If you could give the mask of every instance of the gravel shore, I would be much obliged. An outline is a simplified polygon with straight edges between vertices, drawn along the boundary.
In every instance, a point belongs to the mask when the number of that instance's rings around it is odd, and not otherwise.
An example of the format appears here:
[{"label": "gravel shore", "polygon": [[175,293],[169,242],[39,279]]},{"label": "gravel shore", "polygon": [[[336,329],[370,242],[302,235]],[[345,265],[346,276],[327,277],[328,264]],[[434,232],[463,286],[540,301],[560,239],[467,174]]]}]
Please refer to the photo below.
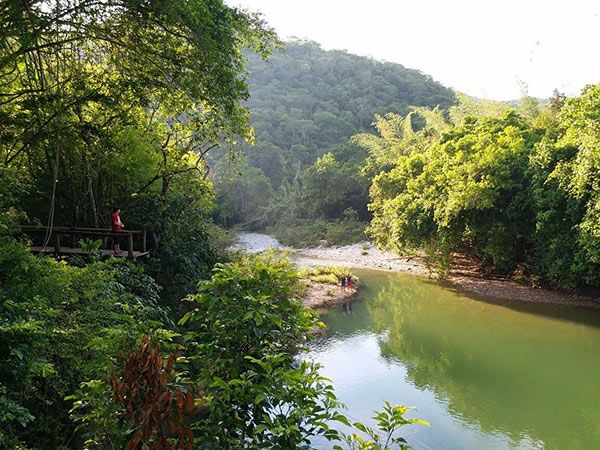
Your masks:
[{"label": "gravel shore", "polygon": [[[581,307],[600,308],[600,299],[580,296],[562,292],[528,286],[505,278],[487,276],[478,272],[476,268],[462,266],[452,270],[446,282],[453,288],[476,297],[508,301],[558,304]],[[429,276],[428,270],[418,257],[401,257],[390,252],[382,251],[369,242],[343,246],[321,246],[312,248],[288,249],[298,267],[325,266],[342,266],[351,268],[372,269],[406,273],[422,276]],[[239,233],[238,238],[238,247],[254,253],[265,250],[270,247],[285,249],[282,245],[270,236],[257,233]]]}]

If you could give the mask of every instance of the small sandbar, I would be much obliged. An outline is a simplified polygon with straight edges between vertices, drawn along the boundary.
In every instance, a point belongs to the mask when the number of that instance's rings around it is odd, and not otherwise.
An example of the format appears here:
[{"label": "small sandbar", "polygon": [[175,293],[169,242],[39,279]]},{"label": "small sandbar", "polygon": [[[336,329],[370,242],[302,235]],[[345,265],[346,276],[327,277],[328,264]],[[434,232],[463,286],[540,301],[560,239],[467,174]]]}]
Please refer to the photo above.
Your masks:
[{"label": "small sandbar", "polygon": [[334,305],[340,305],[352,300],[358,292],[358,288],[353,286],[344,290],[339,286],[326,283],[307,282],[306,290],[302,300],[302,304],[313,309],[324,309]]}]

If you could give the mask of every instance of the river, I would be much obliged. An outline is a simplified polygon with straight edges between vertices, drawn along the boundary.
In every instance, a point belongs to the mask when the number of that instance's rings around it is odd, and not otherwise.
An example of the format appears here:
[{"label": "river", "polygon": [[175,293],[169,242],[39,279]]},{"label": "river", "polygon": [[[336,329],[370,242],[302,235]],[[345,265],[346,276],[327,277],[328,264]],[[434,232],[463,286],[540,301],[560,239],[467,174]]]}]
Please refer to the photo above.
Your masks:
[{"label": "river", "polygon": [[[329,328],[329,334],[315,344],[305,357],[323,363],[322,374],[332,380],[338,396],[346,405],[349,418],[373,425],[372,411],[381,407],[384,400],[417,407],[412,416],[430,421],[431,427],[413,426],[402,432],[415,449],[549,449],[600,449],[600,316],[597,310],[563,306],[475,300],[420,277],[372,271],[359,271],[363,286],[350,313],[336,307],[321,317]],[[331,444],[315,440],[316,448],[329,449]]]},{"label": "river", "polygon": [[[361,280],[362,286],[350,312],[336,307],[321,316],[328,327],[328,334],[313,344],[305,358],[320,362],[323,366],[321,373],[332,380],[338,397],[348,408],[346,413],[351,421],[359,420],[373,427],[372,411],[381,408],[384,400],[416,407],[409,417],[418,417],[430,422],[431,427],[411,426],[401,433],[415,449],[450,450],[540,449],[553,450],[600,450],[600,312],[596,309],[567,305],[474,299],[422,277],[398,273],[355,269]],[[253,253],[269,247],[282,247],[270,236],[253,233],[241,233],[237,245]],[[298,258],[296,263],[304,265],[318,264],[322,259]],[[330,449],[333,445],[321,439],[312,442],[318,449]],[[354,261],[347,254],[336,258]]]}]

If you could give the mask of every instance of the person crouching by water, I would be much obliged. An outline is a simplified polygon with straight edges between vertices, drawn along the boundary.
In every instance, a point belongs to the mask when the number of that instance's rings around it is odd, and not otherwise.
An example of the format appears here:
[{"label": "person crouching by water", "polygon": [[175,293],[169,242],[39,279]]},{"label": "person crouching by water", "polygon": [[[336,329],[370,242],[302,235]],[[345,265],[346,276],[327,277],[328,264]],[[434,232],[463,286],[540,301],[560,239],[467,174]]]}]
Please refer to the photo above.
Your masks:
[{"label": "person crouching by water", "polygon": [[118,234],[118,235],[113,236],[113,245],[114,255],[120,255],[122,252],[120,246],[123,241],[123,237],[121,233],[125,225],[121,222],[120,215],[121,210],[116,206],[113,210],[111,218],[112,226],[112,232]]},{"label": "person crouching by water", "polygon": [[345,291],[346,287],[346,278],[345,274],[342,274],[340,280],[340,284],[342,291]]}]

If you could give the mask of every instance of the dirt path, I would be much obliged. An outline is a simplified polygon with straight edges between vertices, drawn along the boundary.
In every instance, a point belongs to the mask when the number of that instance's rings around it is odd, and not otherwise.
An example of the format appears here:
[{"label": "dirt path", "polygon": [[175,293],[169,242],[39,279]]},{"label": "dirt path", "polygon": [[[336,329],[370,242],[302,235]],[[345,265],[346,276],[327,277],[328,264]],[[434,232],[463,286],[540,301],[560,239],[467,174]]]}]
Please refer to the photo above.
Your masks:
[{"label": "dirt path", "polygon": [[[557,304],[587,307],[600,309],[600,299],[581,296],[523,285],[505,278],[490,277],[480,273],[463,261],[460,266],[452,271],[447,281],[450,286],[473,296],[502,300]],[[379,250],[372,243],[366,242],[344,246],[306,248],[300,249],[289,249],[292,253],[294,260],[299,267],[322,266],[332,265],[354,268],[372,269],[408,273],[421,276],[429,276],[427,269],[421,260],[417,257],[404,258],[392,253]],[[284,248],[276,240],[269,236],[256,233],[241,233],[240,242],[247,242],[259,237],[259,242],[263,243],[267,241],[264,237],[274,241],[277,248]],[[251,249],[258,246],[251,243]]]}]

